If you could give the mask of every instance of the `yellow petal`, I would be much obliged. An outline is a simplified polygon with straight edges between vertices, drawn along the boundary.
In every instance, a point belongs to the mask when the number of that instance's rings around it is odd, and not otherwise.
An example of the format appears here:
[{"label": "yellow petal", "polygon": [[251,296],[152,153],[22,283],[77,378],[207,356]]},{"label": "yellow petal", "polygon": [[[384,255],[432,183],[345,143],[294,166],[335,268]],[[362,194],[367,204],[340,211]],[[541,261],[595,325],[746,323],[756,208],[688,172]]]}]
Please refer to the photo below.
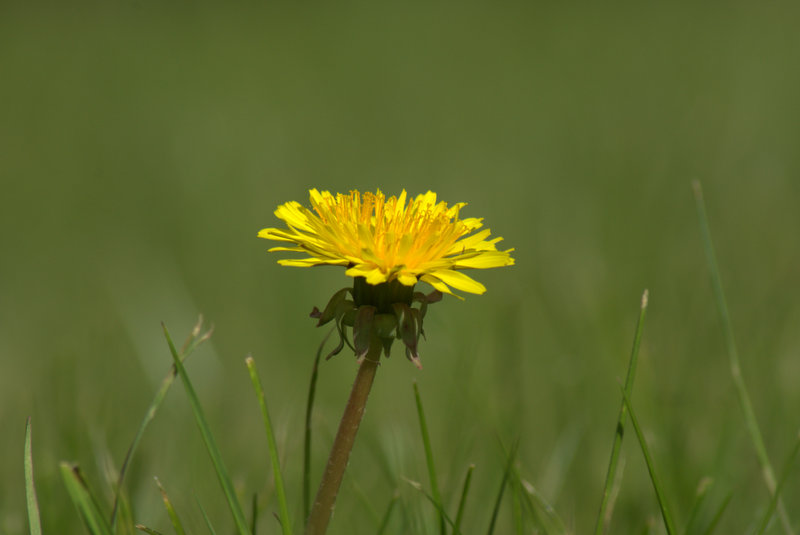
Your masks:
[{"label": "yellow petal", "polygon": [[463,268],[485,269],[489,268],[506,266],[514,264],[514,259],[509,256],[507,252],[493,251],[479,252],[472,256],[460,258],[456,256],[454,267]]},{"label": "yellow petal", "polygon": [[446,284],[436,277],[429,274],[423,274],[420,278],[421,281],[429,284],[435,289],[441,292],[446,293],[451,295],[455,295]]},{"label": "yellow petal", "polygon": [[448,270],[438,270],[433,272],[432,275],[436,277],[446,284],[460,290],[476,294],[483,294],[486,290],[485,286],[460,272],[452,270]]},{"label": "yellow petal", "polygon": [[353,266],[346,271],[346,276],[357,277],[364,277],[369,284],[376,285],[387,281],[388,277],[379,269],[372,266],[362,264],[362,265]]},{"label": "yellow petal", "polygon": [[402,272],[397,275],[397,280],[402,284],[408,286],[414,286],[418,280],[416,276],[407,272]]},{"label": "yellow petal", "polygon": [[463,239],[455,243],[449,250],[447,254],[455,254],[472,248],[490,235],[490,230],[486,229]]}]

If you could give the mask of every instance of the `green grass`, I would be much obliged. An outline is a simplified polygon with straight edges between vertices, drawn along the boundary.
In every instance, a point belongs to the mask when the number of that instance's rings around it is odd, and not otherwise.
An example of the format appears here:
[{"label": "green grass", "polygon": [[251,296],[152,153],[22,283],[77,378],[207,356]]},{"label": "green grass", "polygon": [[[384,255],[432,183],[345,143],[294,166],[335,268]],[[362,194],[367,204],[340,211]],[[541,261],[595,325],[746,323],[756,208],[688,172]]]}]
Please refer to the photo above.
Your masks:
[{"label": "green grass", "polygon": [[[239,530],[279,533],[280,503],[261,410],[242,358],[257,357],[285,487],[286,511],[296,534],[304,518],[304,472],[317,481],[356,369],[349,350],[319,363],[308,450],[304,450],[309,376],[324,333],[307,314],[348,282],[341,269],[282,269],[255,233],[277,223],[272,210],[286,200],[306,201],[308,188],[436,191],[444,200],[469,202],[462,214],[480,218],[515,251],[516,267],[475,273],[489,291],[462,301],[446,298],[427,311],[420,372],[398,352],[381,364],[331,526],[331,533],[441,533],[440,511],[407,478],[433,496],[412,384],[422,393],[429,446],[447,533],[487,533],[506,469],[510,444],[520,442],[497,509],[495,534],[535,529],[585,534],[595,528],[606,484],[640,291],[652,292],[633,390],[629,393],[677,529],[688,534],[758,532],[777,535],[799,530],[800,477],[794,451],[800,402],[799,284],[800,130],[797,5],[785,3],[595,5],[479,4],[453,6],[163,6],[152,3],[37,7],[13,2],[0,8],[0,419],[0,534],[43,533],[76,534],[142,525],[165,534],[175,532],[152,477],[159,476],[187,533],[232,533],[237,529],[180,379],[163,389],[172,361],[158,322],[183,336],[201,311],[218,328],[184,363],[242,509]],[[666,533],[648,469],[628,418],[609,499],[611,533]],[[708,251],[690,183],[701,180],[718,275],[709,284]],[[33,433],[23,462],[24,423],[30,415]]]}]

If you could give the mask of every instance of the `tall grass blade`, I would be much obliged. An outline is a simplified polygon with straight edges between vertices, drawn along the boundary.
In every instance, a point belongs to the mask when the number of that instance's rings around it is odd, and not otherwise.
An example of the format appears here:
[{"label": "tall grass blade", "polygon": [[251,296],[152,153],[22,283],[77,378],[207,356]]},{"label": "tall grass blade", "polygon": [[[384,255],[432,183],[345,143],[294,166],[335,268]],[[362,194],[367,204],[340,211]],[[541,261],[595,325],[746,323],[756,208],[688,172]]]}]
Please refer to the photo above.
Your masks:
[{"label": "tall grass blade", "polygon": [[408,483],[422,494],[437,510],[447,525],[449,525],[454,528],[453,535],[461,535],[460,531],[455,530],[455,525],[452,519],[448,516],[441,503],[437,502],[433,496],[425,491],[420,483],[407,479],[405,479]]},{"label": "tall grass blade", "polygon": [[[755,449],[765,483],[771,495],[776,495],[776,482],[774,473],[757,420],[748,391],[743,378],[735,338],[713,245],[701,186],[698,181],[693,181],[693,187],[697,212],[699,217],[704,249],[708,265],[712,288],[721,322],[725,343],[729,357],[730,371],[743,413],[747,430]],[[794,531],[782,500],[778,499],[777,505],[784,532],[788,535],[793,535]]]},{"label": "tall grass blade", "polygon": [[439,491],[435,467],[430,440],[422,403],[416,380],[413,384],[415,399],[427,464],[433,499],[439,513],[439,517],[440,531],[441,535],[446,535],[445,515],[443,510],[441,496]]},{"label": "tall grass blade", "polygon": [[101,512],[99,506],[80,471],[79,467],[70,463],[62,462],[60,466],[61,475],[71,499],[77,508],[88,529],[92,535],[111,535],[112,531],[104,516]]},{"label": "tall grass blade", "polygon": [[395,493],[390,501],[382,518],[378,528],[377,535],[382,535],[386,532],[391,516],[393,510],[399,499],[399,494]]},{"label": "tall grass blade", "polygon": [[763,517],[760,527],[757,532],[759,535],[764,533],[775,511],[783,487],[786,482],[791,469],[800,448],[800,436],[798,436],[794,446],[786,462],[782,471],[780,480],[772,497],[768,508]]},{"label": "tall grass blade", "polygon": [[692,533],[699,514],[702,509],[709,492],[713,485],[713,479],[706,477],[699,482],[690,514],[683,531],[684,535],[688,535]]},{"label": "tall grass blade", "polygon": [[466,500],[470,487],[472,475],[475,468],[475,464],[471,464],[468,468],[465,476],[456,516],[454,530],[459,532],[465,509]]},{"label": "tall grass blade", "polygon": [[157,477],[156,476],[155,480],[160,492],[168,514],[174,529],[177,535],[185,535],[185,531],[172,503],[167,494],[166,491]]},{"label": "tall grass blade", "polygon": [[[116,527],[120,496],[122,492],[124,479],[130,462],[149,424],[154,418],[158,409],[165,398],[177,375],[177,369],[173,363],[163,380],[150,405],[124,458],[115,487],[115,494],[110,523],[113,530]],[[202,334],[203,318],[201,314],[180,352],[180,359],[182,363],[193,351],[199,345],[210,338],[213,328]]]},{"label": "tall grass blade", "polygon": [[511,479],[512,501],[512,515],[515,531],[517,535],[522,535],[524,530],[524,521],[522,509],[522,502],[521,495],[522,493],[520,481],[515,471],[514,477]]},{"label": "tall grass blade", "polygon": [[733,496],[733,492],[729,492],[726,497],[720,505],[717,511],[706,529],[703,533],[706,535],[711,535],[715,529],[721,519],[723,514],[730,502]]},{"label": "tall grass blade", "polygon": [[311,424],[318,374],[319,364],[324,346],[334,329],[331,329],[321,342],[317,350],[313,365],[309,386],[305,417],[303,468],[303,518],[306,519],[309,517],[311,505],[311,485],[310,481],[311,449],[311,444],[312,428]]},{"label": "tall grass blade", "polygon": [[249,531],[243,511],[237,497],[231,480],[225,467],[220,453],[209,427],[196,393],[165,325],[161,324],[179,375],[182,381],[199,429],[214,467],[216,473],[230,509],[239,535],[249,535]]},{"label": "tall grass blade", "polygon": [[356,478],[347,478],[348,490],[357,498],[361,505],[361,511],[364,516],[369,516],[373,521],[375,525],[379,525],[382,517],[373,504],[372,496],[368,495],[359,484]]},{"label": "tall grass blade", "polygon": [[658,501],[665,527],[667,531],[668,535],[676,535],[677,533],[673,519],[667,503],[665,494],[659,478],[656,471],[654,463],[647,444],[636,417],[629,397],[623,387],[622,391],[625,403],[630,414],[631,422],[633,426],[643,454]]},{"label": "tall grass blade", "polygon": [[39,506],[35,488],[33,473],[32,442],[31,417],[27,418],[24,448],[24,469],[27,511],[29,524],[29,535],[42,535]]},{"label": "tall grass blade", "polygon": [[278,451],[262,385],[253,358],[249,356],[246,359],[246,363],[252,383],[257,396],[267,437],[269,455],[272,466],[274,482],[279,506],[279,516],[280,522],[284,535],[291,535],[292,531],[291,526],[284,484],[282,476]]},{"label": "tall grass blade", "polygon": [[139,530],[150,535],[162,535],[161,533],[153,529],[143,525],[137,523],[136,528]]},{"label": "tall grass blade", "polygon": [[[623,400],[620,406],[615,435],[600,507],[595,526],[595,535],[602,535],[605,526],[608,521],[606,517],[609,500],[612,495],[619,457],[627,415],[626,405]],[[644,290],[641,299],[640,312],[628,366],[624,388],[626,396],[631,397],[641,341],[647,309],[649,298],[649,290]]]},{"label": "tall grass blade", "polygon": [[117,522],[116,526],[112,526],[112,530],[115,535],[135,535],[137,531],[135,525],[129,497],[127,493],[124,489],[120,489],[119,504],[117,515]]},{"label": "tall grass blade", "polygon": [[512,446],[511,450],[508,455],[501,484],[494,504],[489,526],[487,531],[487,535],[493,535],[503,495],[513,468],[519,443],[517,439]]},{"label": "tall grass blade", "polygon": [[519,479],[520,486],[524,491],[525,503],[528,507],[536,522],[546,535],[564,535],[567,531],[563,522],[554,509],[544,498],[532,484],[520,478],[518,473],[514,476]]},{"label": "tall grass blade", "polygon": [[253,493],[251,504],[251,534],[256,535],[257,524],[258,518],[258,493]]},{"label": "tall grass blade", "polygon": [[203,517],[206,525],[211,535],[216,535],[216,532],[210,519],[205,509],[197,499],[197,503]]}]

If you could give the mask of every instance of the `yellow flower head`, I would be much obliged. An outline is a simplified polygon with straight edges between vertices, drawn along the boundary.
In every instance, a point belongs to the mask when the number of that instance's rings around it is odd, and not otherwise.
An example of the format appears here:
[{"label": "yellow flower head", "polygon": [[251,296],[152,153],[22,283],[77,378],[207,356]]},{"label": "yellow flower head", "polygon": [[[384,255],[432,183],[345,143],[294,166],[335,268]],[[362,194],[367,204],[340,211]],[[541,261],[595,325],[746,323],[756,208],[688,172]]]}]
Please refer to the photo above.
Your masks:
[{"label": "yellow flower head", "polygon": [[458,203],[450,207],[444,202],[437,202],[437,194],[430,192],[407,201],[406,191],[387,199],[381,191],[361,193],[353,191],[346,195],[311,189],[310,194],[311,210],[294,201],[279,206],[274,214],[286,223],[288,229],[266,228],[257,233],[259,237],[294,244],[286,247],[272,247],[269,251],[291,251],[308,253],[308,258],[278,260],[281,265],[304,267],[329,264],[347,266],[346,276],[365,277],[367,284],[375,285],[396,280],[406,286],[413,286],[420,280],[442,292],[451,293],[450,286],[458,290],[478,294],[485,292],[485,286],[458,271],[467,268],[488,268],[514,265],[514,260],[509,254],[513,249],[498,251],[496,245],[502,238],[489,239],[490,229],[473,232],[482,227],[482,219],[475,218],[459,219],[459,211],[467,203]]}]

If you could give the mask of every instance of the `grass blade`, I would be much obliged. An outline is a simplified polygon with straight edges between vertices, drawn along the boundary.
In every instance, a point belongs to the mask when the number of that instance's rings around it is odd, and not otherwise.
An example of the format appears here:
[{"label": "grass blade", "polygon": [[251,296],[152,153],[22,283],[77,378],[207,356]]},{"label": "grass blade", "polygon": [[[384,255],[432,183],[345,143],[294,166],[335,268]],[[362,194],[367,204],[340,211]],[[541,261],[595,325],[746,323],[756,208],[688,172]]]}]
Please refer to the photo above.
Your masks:
[{"label": "grass blade", "polygon": [[684,535],[688,535],[692,532],[694,525],[697,520],[699,514],[713,484],[713,479],[706,477],[700,481],[695,495],[695,499],[690,514],[683,531]]},{"label": "grass blade", "polygon": [[733,492],[729,492],[726,497],[721,504],[714,516],[711,522],[707,528],[704,532],[704,535],[710,535],[718,524],[723,514],[731,500],[733,496]]},{"label": "grass blade", "polygon": [[391,514],[395,506],[399,499],[399,494],[395,493],[389,503],[385,512],[383,516],[376,535],[383,535],[385,532],[387,527],[390,520]]},{"label": "grass blade", "polygon": [[88,529],[92,535],[112,535],[111,529],[100,510],[99,506],[82,475],[78,466],[63,461],[60,465],[61,474],[69,495],[71,499],[77,508]]},{"label": "grass blade", "polygon": [[42,532],[41,527],[40,514],[33,476],[32,442],[31,417],[28,417],[26,425],[24,452],[24,467],[26,499],[30,535],[41,535]]},{"label": "grass blade", "polygon": [[446,530],[445,517],[442,505],[441,496],[439,491],[431,445],[418,386],[415,380],[413,385],[418,416],[426,458],[433,499],[437,507],[439,513],[440,535],[446,535]]},{"label": "grass blade", "polygon": [[185,531],[169,498],[164,488],[158,478],[156,476],[155,480],[161,494],[169,517],[177,535],[185,535]]},{"label": "grass blade", "polygon": [[519,442],[517,439],[513,445],[507,459],[501,484],[495,501],[487,533],[489,535],[493,535],[503,495],[512,471],[513,464],[516,458]]},{"label": "grass blade", "polygon": [[643,434],[639,425],[629,398],[623,387],[622,391],[625,404],[630,414],[631,422],[633,426],[647,465],[650,476],[659,504],[664,522],[668,535],[675,535],[677,534],[661,483],[658,477],[653,460]]},{"label": "grass blade", "polygon": [[472,475],[475,468],[475,464],[471,464],[468,468],[465,477],[460,498],[455,521],[454,529],[456,532],[460,532],[460,528],[464,513],[467,495],[470,487]]},{"label": "grass blade", "polygon": [[[732,325],[722,284],[719,268],[717,263],[700,182],[694,181],[693,187],[705,253],[706,255],[712,288],[721,322],[725,343],[729,357],[731,375],[743,413],[747,430],[755,449],[765,483],[771,495],[776,495],[776,482],[773,470],[742,373]],[[782,501],[778,499],[777,505],[784,532],[788,535],[794,535],[790,520]]]},{"label": "grass blade", "polygon": [[253,357],[246,357],[246,363],[254,389],[256,393],[261,411],[264,425],[267,436],[269,455],[273,470],[273,475],[279,507],[279,514],[280,522],[284,535],[292,535],[290,520],[283,479],[281,473],[279,457],[277,447],[261,382],[259,378]]},{"label": "grass blade", "polygon": [[209,427],[196,393],[165,325],[161,324],[178,373],[182,381],[199,429],[212,461],[216,473],[232,514],[239,535],[249,535],[249,531],[243,511],[237,497],[231,480],[225,467],[220,453]]},{"label": "grass blade", "polygon": [[331,329],[319,345],[315,358],[310,379],[305,416],[304,446],[303,483],[303,518],[307,519],[310,513],[311,501],[310,467],[311,463],[311,423],[318,373],[319,364],[324,346],[334,329]]},{"label": "grass blade", "polygon": [[455,530],[455,525],[451,518],[447,514],[440,503],[436,501],[434,497],[425,491],[421,484],[415,481],[405,479],[408,483],[422,494],[437,510],[446,523],[450,525],[454,530],[453,535],[461,535],[461,532]]},{"label": "grass blade", "polygon": [[[124,458],[116,484],[114,501],[110,522],[112,529],[116,527],[120,496],[122,491],[123,482],[130,462],[142,438],[147,427],[154,418],[157,411],[165,398],[177,375],[177,370],[174,363],[163,380],[150,405]],[[201,315],[181,350],[180,359],[182,363],[193,351],[199,345],[210,338],[213,328],[202,334],[203,317]]]},{"label": "grass blade", "polygon": [[[602,535],[604,528],[611,518],[606,518],[607,510],[614,485],[617,468],[627,415],[626,405],[623,400],[620,407],[616,430],[601,503],[595,527],[595,535]],[[624,386],[624,390],[627,396],[631,397],[641,340],[649,298],[648,290],[645,290],[642,295],[638,321]]]},{"label": "grass blade", "polygon": [[253,493],[251,504],[251,531],[252,535],[256,535],[258,516],[258,493]]},{"label": "grass blade", "polygon": [[519,481],[521,487],[524,491],[523,495],[526,499],[525,502],[531,512],[534,516],[536,521],[539,526],[547,535],[552,534],[562,535],[567,533],[565,525],[554,509],[544,498],[532,484],[520,478],[518,473],[514,475]]},{"label": "grass blade", "polygon": [[197,499],[197,503],[203,517],[206,525],[211,535],[216,535],[216,532],[205,509]]},{"label": "grass blade", "polygon": [[518,535],[522,535],[524,528],[524,520],[523,516],[521,495],[522,493],[520,481],[516,472],[511,480],[512,502],[512,516],[516,533]]},{"label": "grass blade", "polygon": [[791,468],[800,449],[800,435],[799,435],[791,452],[784,466],[780,480],[772,497],[768,508],[763,518],[759,529],[756,533],[760,534],[764,533],[775,511],[781,492],[786,481]]},{"label": "grass blade", "polygon": [[162,535],[161,533],[153,529],[143,525],[137,523],[136,528],[139,530],[150,535]]}]

